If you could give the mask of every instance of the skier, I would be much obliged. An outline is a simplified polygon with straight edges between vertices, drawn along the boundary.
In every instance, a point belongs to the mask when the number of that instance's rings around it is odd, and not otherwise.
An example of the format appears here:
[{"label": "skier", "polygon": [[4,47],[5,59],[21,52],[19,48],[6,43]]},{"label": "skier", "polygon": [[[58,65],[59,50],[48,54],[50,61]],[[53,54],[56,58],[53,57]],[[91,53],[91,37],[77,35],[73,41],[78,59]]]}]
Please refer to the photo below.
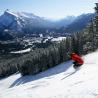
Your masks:
[{"label": "skier", "polygon": [[73,65],[74,63],[73,67],[76,68],[81,67],[79,66],[83,65],[84,61],[83,60],[80,56],[75,53],[73,53],[71,54],[71,58],[73,61]]}]

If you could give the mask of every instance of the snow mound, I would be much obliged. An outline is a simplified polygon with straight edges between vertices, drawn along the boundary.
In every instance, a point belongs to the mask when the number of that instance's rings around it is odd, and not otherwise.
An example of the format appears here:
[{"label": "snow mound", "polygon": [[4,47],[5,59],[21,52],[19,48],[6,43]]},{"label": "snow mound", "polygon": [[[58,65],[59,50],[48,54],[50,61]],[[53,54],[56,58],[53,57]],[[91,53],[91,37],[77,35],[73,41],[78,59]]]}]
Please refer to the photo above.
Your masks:
[{"label": "snow mound", "polygon": [[57,66],[39,74],[34,76],[29,76],[21,77],[21,75],[19,74],[15,74],[7,78],[0,80],[0,98],[98,98],[98,59],[98,51],[94,52],[96,53],[92,53],[85,56],[83,58],[85,62],[85,64],[80,68],[76,70],[72,67],[72,61],[69,61],[61,64]]}]

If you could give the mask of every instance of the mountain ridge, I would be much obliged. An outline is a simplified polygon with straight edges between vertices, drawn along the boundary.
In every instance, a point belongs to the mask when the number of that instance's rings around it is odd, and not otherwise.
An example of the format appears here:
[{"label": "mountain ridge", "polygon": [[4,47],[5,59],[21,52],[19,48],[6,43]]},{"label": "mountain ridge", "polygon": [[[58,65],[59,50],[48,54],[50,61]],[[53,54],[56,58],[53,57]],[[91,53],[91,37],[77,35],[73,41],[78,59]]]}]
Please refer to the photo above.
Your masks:
[{"label": "mountain ridge", "polygon": [[8,10],[6,10],[0,17],[0,30],[3,30],[8,29],[14,32],[21,32],[19,33],[24,32],[26,33],[31,32],[29,33],[33,32],[32,33],[36,32],[40,32],[41,29],[44,33],[46,31],[44,30],[53,29],[56,33],[55,29],[56,31],[56,29],[64,33],[68,32],[66,33],[68,33],[80,31],[84,28],[85,28],[85,27],[92,17],[94,17],[95,14],[94,13],[84,14],[81,15],[76,17],[72,16],[67,17],[58,21],[54,21],[54,22],[50,20],[38,16],[33,14],[34,13],[18,12],[12,12]]}]

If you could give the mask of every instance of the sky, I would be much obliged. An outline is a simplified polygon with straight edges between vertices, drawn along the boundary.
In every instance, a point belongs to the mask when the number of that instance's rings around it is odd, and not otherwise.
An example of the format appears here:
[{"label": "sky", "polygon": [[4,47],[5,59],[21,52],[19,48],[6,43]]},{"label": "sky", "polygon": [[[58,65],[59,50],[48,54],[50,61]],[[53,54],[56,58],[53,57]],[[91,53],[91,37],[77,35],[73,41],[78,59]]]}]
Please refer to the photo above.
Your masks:
[{"label": "sky", "polygon": [[0,0],[0,15],[4,13],[3,12],[7,9],[8,9],[13,12],[27,12],[32,13],[38,16],[43,17],[50,19],[61,19],[67,16],[71,16],[72,15],[77,16],[84,13],[93,13],[94,11],[95,4],[94,3],[98,2],[98,0]]}]

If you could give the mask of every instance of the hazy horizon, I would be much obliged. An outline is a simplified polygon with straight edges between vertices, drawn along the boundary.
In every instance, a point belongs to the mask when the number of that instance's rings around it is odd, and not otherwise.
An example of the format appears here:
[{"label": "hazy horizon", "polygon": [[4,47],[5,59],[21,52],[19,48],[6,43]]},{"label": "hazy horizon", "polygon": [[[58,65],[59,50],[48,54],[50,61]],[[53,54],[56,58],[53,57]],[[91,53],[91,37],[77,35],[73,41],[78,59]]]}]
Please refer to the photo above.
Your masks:
[{"label": "hazy horizon", "polygon": [[46,17],[44,18],[55,20],[62,19],[68,16],[76,16],[87,13],[93,13],[94,11],[95,4],[93,4],[97,2],[97,0],[27,0],[29,1],[25,0],[3,0],[1,1],[0,2],[0,15],[4,13],[3,12],[7,9],[8,9],[13,12],[23,12],[32,13],[36,15],[42,17]]}]

